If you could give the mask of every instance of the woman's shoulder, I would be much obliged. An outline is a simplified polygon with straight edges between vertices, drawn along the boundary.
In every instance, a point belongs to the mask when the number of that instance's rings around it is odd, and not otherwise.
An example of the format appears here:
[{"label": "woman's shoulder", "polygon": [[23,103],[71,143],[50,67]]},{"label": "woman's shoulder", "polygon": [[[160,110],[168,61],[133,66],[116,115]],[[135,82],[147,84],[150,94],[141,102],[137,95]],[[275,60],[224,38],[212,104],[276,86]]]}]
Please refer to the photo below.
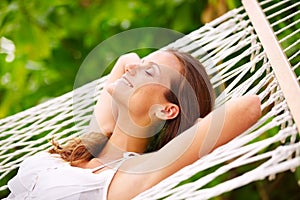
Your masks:
[{"label": "woman's shoulder", "polygon": [[13,194],[23,193],[21,192],[24,191],[29,191],[33,188],[36,181],[39,173],[44,170],[48,167],[56,167],[63,164],[61,159],[58,157],[54,155],[52,155],[47,152],[40,152],[35,154],[24,159],[24,160],[20,165],[17,175],[8,182],[9,189],[10,189]]},{"label": "woman's shoulder", "polygon": [[45,151],[41,151],[39,152],[38,152],[34,154],[27,157],[26,158],[24,161],[30,160],[41,159],[45,158],[48,159],[56,158],[60,158],[61,157],[57,154],[50,154],[49,152]]},{"label": "woman's shoulder", "polygon": [[53,164],[62,164],[67,163],[57,154],[51,154],[45,151],[41,151],[43,152],[39,152],[33,155],[28,157],[22,162],[21,166],[29,164],[32,165],[42,166],[43,165],[48,165],[50,161]]},{"label": "woman's shoulder", "polygon": [[51,154],[45,151],[41,152],[39,152],[29,157],[28,157],[21,163],[19,168],[18,173],[24,175],[32,175],[49,168],[55,168],[66,165],[69,165],[69,163],[65,162],[59,155],[55,154]]},{"label": "woman's shoulder", "polygon": [[[59,155],[46,152],[40,152],[25,159],[22,163],[16,176],[9,181],[8,186],[11,192],[11,196],[22,197],[14,199],[24,199],[23,197],[33,196],[45,199],[59,199],[67,196],[70,199],[80,199],[76,196],[85,197],[90,197],[94,195],[94,193],[101,196],[103,188],[113,175],[113,172],[109,170],[98,175],[93,173],[88,169],[82,169],[78,167],[73,167],[67,162],[62,159]],[[94,199],[93,197],[88,199]]]}]

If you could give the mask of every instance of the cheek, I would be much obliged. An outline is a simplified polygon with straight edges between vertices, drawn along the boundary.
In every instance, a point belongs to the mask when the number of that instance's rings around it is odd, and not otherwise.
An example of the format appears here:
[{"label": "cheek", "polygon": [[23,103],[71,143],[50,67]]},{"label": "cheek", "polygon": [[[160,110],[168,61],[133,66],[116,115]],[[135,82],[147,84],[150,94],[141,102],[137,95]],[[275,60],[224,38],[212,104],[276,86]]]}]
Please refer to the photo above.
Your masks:
[{"label": "cheek", "polygon": [[129,109],[132,114],[140,115],[144,115],[146,114],[148,115],[149,110],[153,105],[157,104],[161,104],[165,102],[164,93],[165,89],[161,87],[157,86],[145,86],[136,90],[130,98],[129,103]]},{"label": "cheek", "polygon": [[152,98],[149,98],[151,94],[151,92],[150,91],[145,89],[145,87],[138,89],[134,92],[130,98],[129,103],[129,110],[134,113],[137,114],[141,115],[147,112],[152,103]]}]

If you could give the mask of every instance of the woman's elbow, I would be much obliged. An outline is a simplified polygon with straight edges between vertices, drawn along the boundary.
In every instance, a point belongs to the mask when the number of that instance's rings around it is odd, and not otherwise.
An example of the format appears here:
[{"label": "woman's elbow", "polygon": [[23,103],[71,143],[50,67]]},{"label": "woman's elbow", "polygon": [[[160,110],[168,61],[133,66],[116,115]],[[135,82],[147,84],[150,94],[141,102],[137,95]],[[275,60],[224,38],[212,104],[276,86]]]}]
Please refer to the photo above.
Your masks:
[{"label": "woman's elbow", "polygon": [[249,95],[244,97],[247,102],[246,104],[247,108],[247,112],[248,112],[249,119],[251,123],[255,123],[261,116],[261,102],[259,96],[255,95]]}]

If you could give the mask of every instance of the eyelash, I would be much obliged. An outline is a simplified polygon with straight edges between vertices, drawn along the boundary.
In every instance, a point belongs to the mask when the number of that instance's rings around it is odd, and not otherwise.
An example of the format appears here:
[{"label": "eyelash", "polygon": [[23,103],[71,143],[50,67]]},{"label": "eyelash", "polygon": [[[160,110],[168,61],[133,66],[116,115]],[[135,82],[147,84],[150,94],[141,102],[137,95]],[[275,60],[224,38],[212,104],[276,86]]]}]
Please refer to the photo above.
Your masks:
[{"label": "eyelash", "polygon": [[148,71],[150,69],[146,69],[145,72],[146,75],[149,76],[153,77],[153,74]]}]

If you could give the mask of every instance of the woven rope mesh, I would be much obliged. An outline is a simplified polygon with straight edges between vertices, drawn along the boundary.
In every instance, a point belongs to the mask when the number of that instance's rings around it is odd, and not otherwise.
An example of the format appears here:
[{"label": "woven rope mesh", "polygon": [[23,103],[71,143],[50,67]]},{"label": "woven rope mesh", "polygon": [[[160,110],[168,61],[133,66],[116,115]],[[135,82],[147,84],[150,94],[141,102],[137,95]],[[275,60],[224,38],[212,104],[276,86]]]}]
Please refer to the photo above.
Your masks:
[{"label": "woven rope mesh", "polygon": [[[254,181],[267,178],[272,179],[276,178],[276,174],[288,170],[293,170],[300,165],[300,148],[299,133],[292,117],[283,93],[281,90],[268,59],[251,23],[242,7],[233,10],[169,45],[168,47],[179,49],[190,53],[202,62],[210,76],[217,94],[216,107],[220,106],[230,99],[248,94],[257,94],[261,98],[263,114],[260,120],[248,130],[230,142],[164,180],[149,190],[137,196],[136,199],[207,199],[242,186]],[[50,140],[53,136],[61,142],[65,141],[69,138],[85,133],[98,95],[101,91],[106,79],[105,77],[83,86],[73,91],[10,117],[0,120],[0,177],[1,183],[0,192],[7,190],[7,182],[16,172],[20,163],[27,157],[50,147]],[[291,64],[292,70],[299,74],[299,22],[300,16],[299,12],[300,2],[288,0],[282,1],[274,1],[268,0],[260,3]],[[236,169],[242,169],[234,175],[228,172]],[[91,99],[87,93],[95,92],[95,98]],[[73,107],[75,103],[78,111],[74,117]],[[288,21],[289,26],[282,27],[282,23]]]},{"label": "woven rope mesh", "polygon": [[[276,178],[276,174],[286,170],[293,170],[300,165],[300,150],[299,133],[291,115],[284,96],[277,81],[272,68],[261,44],[243,8],[232,11],[190,35],[194,42],[188,44],[178,41],[184,45],[175,44],[181,49],[189,52],[200,59],[212,76],[211,81],[216,88],[224,83],[225,89],[219,95],[217,99],[217,106],[222,104],[230,98],[248,94],[258,94],[262,101],[263,116],[254,126],[235,139],[194,163],[178,172],[147,191],[139,195],[136,199],[157,199],[161,198],[170,199],[208,199],[255,181],[267,178],[272,179]],[[299,15],[299,2],[295,3],[290,1],[263,1],[261,5],[291,64],[293,71],[299,70]],[[286,20],[292,21],[288,27],[282,28],[282,23]],[[293,44],[291,47],[286,44]],[[291,37],[297,35],[298,37]]]}]

